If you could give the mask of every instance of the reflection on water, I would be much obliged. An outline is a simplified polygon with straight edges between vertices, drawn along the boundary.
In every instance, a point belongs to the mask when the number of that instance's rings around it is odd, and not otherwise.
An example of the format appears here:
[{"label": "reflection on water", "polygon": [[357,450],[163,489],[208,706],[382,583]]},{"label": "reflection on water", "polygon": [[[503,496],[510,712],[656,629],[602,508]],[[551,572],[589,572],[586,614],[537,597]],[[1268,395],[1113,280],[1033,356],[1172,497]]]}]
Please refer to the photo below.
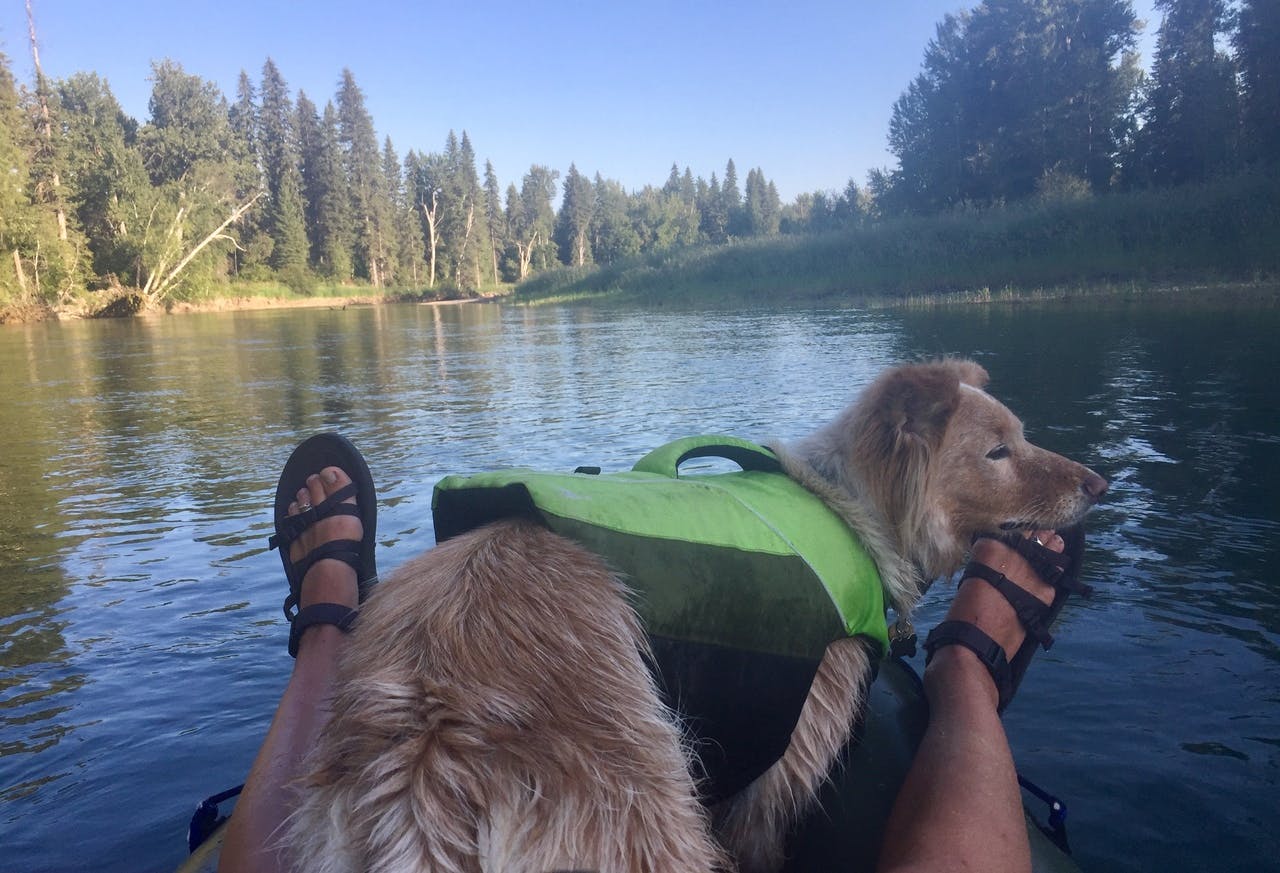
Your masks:
[{"label": "reflection on water", "polygon": [[[1265,866],[1266,813],[1251,798],[1274,788],[1280,756],[1280,700],[1274,688],[1280,603],[1276,581],[1280,521],[1272,489],[1280,474],[1280,394],[1272,384],[1276,312],[1147,312],[1026,307],[919,314],[871,314],[848,311],[649,312],[625,309],[398,306],[280,313],[243,313],[0,329],[0,736],[0,831],[13,869],[76,869],[89,857],[102,870],[165,869],[178,861],[189,804],[243,778],[289,668],[280,604],[285,592],[277,557],[264,551],[275,479],[292,446],[307,433],[338,428],[361,445],[379,481],[381,565],[388,570],[431,543],[430,488],[443,474],[508,465],[625,467],[662,440],[700,431],[791,438],[809,431],[891,361],[941,353],[973,355],[992,372],[992,390],[1026,418],[1032,439],[1091,464],[1112,481],[1112,492],[1092,519],[1091,562],[1103,583],[1095,600],[1068,608],[1059,644],[1038,659],[1007,719],[1026,773],[1073,801],[1074,840],[1089,869]],[[922,612],[927,627],[951,595],[939,585]]]}]

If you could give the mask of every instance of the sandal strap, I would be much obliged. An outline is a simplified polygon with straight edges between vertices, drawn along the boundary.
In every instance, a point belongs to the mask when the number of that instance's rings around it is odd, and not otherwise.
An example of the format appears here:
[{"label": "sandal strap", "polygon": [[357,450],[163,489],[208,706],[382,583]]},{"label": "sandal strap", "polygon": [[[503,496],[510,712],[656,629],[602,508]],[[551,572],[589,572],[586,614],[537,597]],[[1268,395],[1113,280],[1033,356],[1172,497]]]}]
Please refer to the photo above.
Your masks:
[{"label": "sandal strap", "polygon": [[1017,551],[1032,567],[1043,580],[1053,585],[1055,589],[1088,597],[1093,594],[1093,587],[1079,580],[1078,574],[1067,575],[1074,559],[1069,550],[1055,551],[1017,533],[1011,533],[1000,537],[1000,541]]},{"label": "sandal strap", "polygon": [[976,561],[970,561],[963,572],[963,579],[978,578],[991,585],[1010,605],[1029,637],[1033,637],[1046,651],[1053,645],[1053,638],[1049,631],[1050,606],[1046,604],[1003,574],[986,565]]},{"label": "sandal strap", "polygon": [[1002,712],[1012,698],[1014,687],[1012,675],[1005,651],[988,635],[974,624],[965,621],[949,620],[939,624],[930,632],[924,644],[927,653],[926,665],[931,661],[937,649],[950,645],[960,645],[974,652],[991,676],[996,686],[999,698],[997,710]]},{"label": "sandal strap", "polygon": [[300,610],[292,619],[288,647],[289,655],[296,658],[301,636],[306,629],[315,625],[326,624],[337,626],[344,633],[349,632],[358,614],[357,610],[347,606],[328,602],[312,604]]},{"label": "sandal strap", "polygon": [[360,517],[360,510],[358,504],[342,502],[357,494],[357,484],[352,482],[331,494],[320,503],[296,515],[282,517],[277,524],[277,533],[269,538],[269,549],[288,547],[307,529],[319,520],[336,515],[348,515]]},{"label": "sandal strap", "polygon": [[[332,540],[317,547],[293,564],[294,576],[299,582],[299,586],[312,566],[321,560],[330,559],[342,561],[353,568],[358,575],[361,569],[360,541],[350,540]],[[295,618],[290,612],[291,608],[297,605],[300,592],[291,590],[284,604],[285,616],[292,622]]]}]

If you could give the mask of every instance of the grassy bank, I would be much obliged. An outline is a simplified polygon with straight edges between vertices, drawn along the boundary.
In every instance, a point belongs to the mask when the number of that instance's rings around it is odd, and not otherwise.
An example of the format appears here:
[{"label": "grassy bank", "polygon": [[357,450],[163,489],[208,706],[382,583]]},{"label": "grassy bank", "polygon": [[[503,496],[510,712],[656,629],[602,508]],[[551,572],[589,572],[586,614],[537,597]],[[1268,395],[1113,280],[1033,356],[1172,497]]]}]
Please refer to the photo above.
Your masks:
[{"label": "grassy bank", "polygon": [[1070,201],[1028,203],[984,209],[960,209],[941,215],[874,221],[856,229],[811,236],[779,237],[657,253],[597,268],[564,269],[541,274],[517,287],[517,298],[528,301],[569,300],[608,295],[646,301],[686,299],[763,300],[839,298],[850,300],[900,300],[1000,293],[1005,289],[1058,289],[1103,285],[1126,287],[1179,283],[1256,281],[1280,275],[1280,175],[1249,174],[1184,188],[1123,193]]},{"label": "grassy bank", "polygon": [[513,286],[493,286],[466,293],[451,289],[384,289],[356,283],[317,283],[300,292],[281,282],[265,281],[230,281],[212,284],[198,291],[167,299],[150,306],[134,291],[122,288],[99,291],[84,291],[54,303],[32,300],[0,301],[0,324],[55,319],[122,317],[146,313],[223,311],[282,307],[342,307],[353,305],[404,302],[455,301],[491,298],[510,294]]}]

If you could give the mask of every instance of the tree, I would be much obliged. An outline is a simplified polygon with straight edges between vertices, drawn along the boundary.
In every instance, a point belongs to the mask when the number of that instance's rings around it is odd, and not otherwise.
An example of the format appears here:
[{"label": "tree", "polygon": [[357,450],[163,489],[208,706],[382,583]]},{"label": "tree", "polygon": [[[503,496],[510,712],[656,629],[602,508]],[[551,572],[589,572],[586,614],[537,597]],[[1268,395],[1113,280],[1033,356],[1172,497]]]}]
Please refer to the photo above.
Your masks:
[{"label": "tree", "polygon": [[[410,217],[416,224],[416,217],[411,210],[402,208],[407,201],[401,174],[401,164],[389,135],[384,140],[381,177],[385,185],[385,195],[388,211],[388,220],[383,229],[383,246],[386,252],[383,281],[385,285],[403,284],[404,276],[399,270],[402,263],[408,273],[414,272],[414,262],[409,252],[405,249],[401,225],[402,217]],[[416,285],[418,280],[415,275],[413,280]],[[421,260],[420,249],[417,259]]]},{"label": "tree", "polygon": [[712,243],[719,244],[727,241],[728,227],[728,214],[727,205],[720,185],[715,173],[712,173],[704,201],[700,206],[700,232]]},{"label": "tree", "polygon": [[1238,107],[1233,60],[1215,47],[1216,37],[1226,29],[1226,0],[1156,0],[1156,5],[1165,15],[1160,29],[1150,85],[1144,107],[1145,122],[1136,142],[1141,177],[1161,186],[1201,180],[1230,166],[1234,161],[1238,131]]},{"label": "tree", "polygon": [[443,213],[441,205],[441,198],[444,192],[444,178],[447,173],[447,162],[441,154],[431,154],[424,156],[415,156],[408,186],[414,207],[422,223],[421,230],[426,245],[428,288],[434,289],[441,257],[443,226]]},{"label": "tree", "polygon": [[987,202],[1031,196],[1046,172],[1076,175],[1096,189],[1106,189],[1114,175],[1130,98],[1139,76],[1134,48],[1137,23],[1129,0],[985,0],[971,12],[945,16],[925,52],[923,70],[894,104],[889,133],[890,150],[898,159],[899,169],[879,180],[894,189],[885,206],[897,201],[916,211],[942,208],[965,201]]},{"label": "tree", "polygon": [[781,217],[781,205],[776,189],[771,181],[766,179],[761,169],[756,168],[749,171],[746,184],[746,195],[744,208],[746,232],[751,235],[772,235],[778,233]]},{"label": "tree", "polygon": [[618,181],[603,179],[598,172],[592,185],[594,196],[593,219],[590,224],[592,257],[598,263],[611,263],[622,258],[633,256],[640,252],[642,242],[629,215],[627,194]]},{"label": "tree", "polygon": [[[241,69],[238,81],[236,99],[228,109],[229,144],[229,156],[235,167],[237,196],[242,200],[257,191],[266,189],[266,183],[259,160],[259,144],[257,91],[247,73]],[[233,267],[236,274],[269,263],[274,242],[264,226],[263,210],[252,210],[243,217],[238,227],[241,248],[232,251]]]},{"label": "tree", "polygon": [[140,154],[135,147],[137,124],[124,113],[105,81],[91,73],[78,73],[56,85],[62,141],[66,156],[65,180],[74,221],[83,231],[92,256],[92,271],[108,284],[120,280],[128,281],[136,271],[136,252],[130,243],[132,236],[139,228],[136,219],[140,203],[147,201],[149,185]]},{"label": "tree", "polygon": [[726,222],[725,228],[728,236],[742,236],[745,231],[744,215],[742,209],[741,196],[734,161],[730,158],[727,163],[721,190],[721,208],[724,214]]},{"label": "tree", "polygon": [[484,179],[484,209],[489,241],[493,281],[495,285],[499,282],[499,252],[506,245],[507,231],[502,205],[501,194],[498,178],[491,162],[486,159]]},{"label": "tree", "polygon": [[222,165],[231,145],[227,104],[215,84],[186,73],[178,62],[166,59],[152,64],[153,89],[149,102],[150,121],[139,133],[146,168],[155,187],[185,179],[194,168],[210,168]]},{"label": "tree", "polygon": [[337,114],[332,102],[326,104],[322,118],[317,116],[315,105],[300,91],[296,106],[302,180],[310,263],[317,272],[339,282],[352,279],[352,240],[351,201],[344,171]]},{"label": "tree", "polygon": [[460,141],[451,130],[447,137],[441,186],[443,194],[442,230],[449,273],[455,285],[461,288],[478,286],[480,279],[480,232],[483,222],[479,220],[481,189],[476,174],[474,149],[465,130]]},{"label": "tree", "polygon": [[1272,0],[1242,0],[1238,15],[1238,27],[1234,39],[1241,80],[1243,142],[1246,155],[1253,160],[1272,163],[1280,162],[1280,4]]},{"label": "tree", "polygon": [[268,58],[263,67],[257,130],[258,157],[266,184],[265,226],[273,241],[271,265],[292,283],[301,281],[300,275],[307,267],[309,245],[306,232],[302,190],[303,185],[299,168],[299,147],[295,113],[285,80],[272,60]]},{"label": "tree", "polygon": [[591,182],[576,169],[576,165],[571,163],[563,185],[563,198],[555,229],[555,238],[559,251],[560,260],[566,264],[583,267],[591,257],[590,233],[595,205]]},{"label": "tree", "polygon": [[[393,196],[393,207],[395,211],[398,244],[397,255],[397,269],[401,284],[408,282],[415,288],[420,288],[425,279],[426,267],[424,260],[424,241],[421,224],[411,192],[412,180],[417,172],[418,160],[416,153],[412,149],[406,154],[402,171],[397,171],[398,189]],[[390,138],[386,141],[390,147]]]},{"label": "tree", "polygon": [[372,120],[365,108],[363,95],[349,69],[344,69],[337,97],[338,128],[349,195],[354,241],[354,269],[357,276],[365,278],[376,287],[381,287],[388,256],[386,241],[390,212],[385,183],[381,178],[381,159]]},{"label": "tree", "polygon": [[507,216],[511,242],[517,257],[517,279],[522,281],[534,271],[550,265],[555,259],[555,248],[551,238],[554,222],[552,202],[556,192],[556,182],[560,173],[541,165],[533,165],[523,178],[519,194],[512,185],[507,191]]},{"label": "tree", "polygon": [[33,204],[28,194],[30,160],[28,140],[30,129],[27,119],[20,107],[18,91],[10,70],[7,56],[0,52],[0,172],[0,239],[5,257],[0,261],[0,296],[21,300],[38,299],[44,295],[40,280],[40,243],[57,240],[56,226],[50,214]]},{"label": "tree", "polygon": [[194,289],[224,275],[227,251],[238,247],[238,241],[226,232],[228,227],[246,215],[260,197],[259,193],[239,198],[227,104],[214,84],[188,74],[178,64],[167,60],[153,64],[153,89],[150,101],[151,119],[138,135],[143,161],[154,185],[149,194],[149,207],[143,203],[138,214],[139,233],[136,283],[145,302],[150,305],[185,288]]}]

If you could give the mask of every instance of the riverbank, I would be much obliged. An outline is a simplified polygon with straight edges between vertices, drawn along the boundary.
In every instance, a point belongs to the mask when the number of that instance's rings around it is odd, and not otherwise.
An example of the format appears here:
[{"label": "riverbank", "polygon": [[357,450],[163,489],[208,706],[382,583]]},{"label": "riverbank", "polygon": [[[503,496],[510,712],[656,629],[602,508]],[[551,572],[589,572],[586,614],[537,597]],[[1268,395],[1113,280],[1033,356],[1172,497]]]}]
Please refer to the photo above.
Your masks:
[{"label": "riverbank", "polygon": [[0,305],[0,324],[27,323],[49,320],[72,320],[273,309],[345,308],[396,303],[419,303],[435,305],[453,305],[489,301],[509,295],[511,287],[486,289],[472,296],[437,298],[424,291],[386,291],[338,286],[327,286],[307,295],[297,294],[284,286],[265,283],[247,283],[243,285],[230,285],[221,291],[193,299],[164,301],[148,307],[139,295],[126,290],[91,292],[54,304],[34,301],[10,301]]},{"label": "riverbank", "polygon": [[1258,172],[1175,189],[1133,191],[1098,196],[957,209],[943,214],[865,220],[859,226],[820,234],[760,238],[660,252],[599,266],[560,269],[537,275],[516,287],[517,300],[565,302],[606,297],[660,304],[681,300],[756,305],[796,301],[829,301],[868,306],[952,298],[982,301],[1000,295],[1065,296],[1102,289],[1108,293],[1182,286],[1264,286],[1280,278],[1280,174]]}]

